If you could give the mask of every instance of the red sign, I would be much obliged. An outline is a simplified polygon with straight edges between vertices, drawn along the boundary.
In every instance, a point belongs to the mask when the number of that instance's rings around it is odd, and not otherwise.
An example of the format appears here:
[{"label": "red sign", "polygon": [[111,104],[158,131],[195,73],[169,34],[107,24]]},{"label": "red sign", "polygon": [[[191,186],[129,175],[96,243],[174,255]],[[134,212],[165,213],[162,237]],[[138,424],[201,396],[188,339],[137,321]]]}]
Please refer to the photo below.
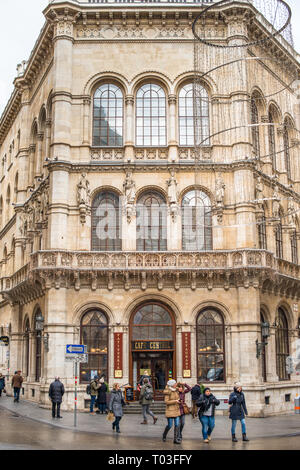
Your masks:
[{"label": "red sign", "polygon": [[182,335],[182,360],[183,378],[191,378],[191,333],[189,332],[183,332]]},{"label": "red sign", "polygon": [[114,333],[114,377],[117,378],[123,378],[123,333]]}]

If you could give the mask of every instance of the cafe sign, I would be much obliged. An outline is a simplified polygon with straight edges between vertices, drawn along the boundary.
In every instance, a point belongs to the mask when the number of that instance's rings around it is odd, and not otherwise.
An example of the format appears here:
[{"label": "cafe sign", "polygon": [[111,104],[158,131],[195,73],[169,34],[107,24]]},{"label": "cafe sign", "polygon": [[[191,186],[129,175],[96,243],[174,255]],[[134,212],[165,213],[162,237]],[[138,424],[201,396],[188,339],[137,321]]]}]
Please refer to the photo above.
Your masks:
[{"label": "cafe sign", "polygon": [[133,341],[132,344],[132,351],[154,351],[169,350],[173,350],[173,341]]}]

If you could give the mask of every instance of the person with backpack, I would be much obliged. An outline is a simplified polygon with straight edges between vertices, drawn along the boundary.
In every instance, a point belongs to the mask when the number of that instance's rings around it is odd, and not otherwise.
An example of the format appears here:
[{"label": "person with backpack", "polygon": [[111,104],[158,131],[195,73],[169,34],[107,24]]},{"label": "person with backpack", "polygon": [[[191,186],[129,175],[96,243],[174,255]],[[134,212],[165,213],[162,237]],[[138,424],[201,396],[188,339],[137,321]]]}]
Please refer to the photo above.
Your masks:
[{"label": "person with backpack", "polygon": [[180,401],[179,405],[180,409],[180,425],[179,436],[182,441],[182,433],[185,423],[185,416],[191,412],[185,402],[185,395],[191,391],[191,387],[185,383],[178,383],[177,385],[179,396]]},{"label": "person with backpack", "polygon": [[231,405],[230,410],[230,415],[229,417],[232,421],[232,426],[231,430],[232,438],[232,442],[238,442],[235,434],[237,421],[239,420],[241,422],[243,441],[248,442],[249,440],[246,434],[246,428],[245,415],[248,415],[244,393],[242,391],[242,385],[238,382],[234,384],[234,390],[231,394],[229,398],[229,405]]},{"label": "person with backpack", "polygon": [[147,377],[143,379],[143,384],[141,388],[139,399],[139,401],[142,407],[143,416],[144,420],[141,424],[145,425],[148,424],[147,418],[147,414],[151,416],[153,419],[153,424],[156,424],[157,420],[157,419],[153,413],[150,409],[150,406],[153,400],[153,389]]},{"label": "person with backpack", "polygon": [[93,380],[91,381],[90,386],[90,394],[91,398],[90,405],[90,415],[95,415],[94,408],[95,403],[97,398],[98,392],[99,387],[100,389],[99,378],[98,376],[95,376]]},{"label": "person with backpack", "polygon": [[198,416],[199,414],[199,419],[202,425],[202,431],[203,439],[205,443],[209,443],[211,441],[211,437],[213,430],[215,426],[215,407],[220,405],[220,401],[212,394],[210,388],[205,388],[199,399],[197,403],[199,409]]},{"label": "person with backpack", "polygon": [[198,414],[198,410],[197,403],[204,389],[203,385],[197,383],[192,389],[191,391],[192,401],[192,408],[191,415],[192,413],[192,418],[195,419]]}]

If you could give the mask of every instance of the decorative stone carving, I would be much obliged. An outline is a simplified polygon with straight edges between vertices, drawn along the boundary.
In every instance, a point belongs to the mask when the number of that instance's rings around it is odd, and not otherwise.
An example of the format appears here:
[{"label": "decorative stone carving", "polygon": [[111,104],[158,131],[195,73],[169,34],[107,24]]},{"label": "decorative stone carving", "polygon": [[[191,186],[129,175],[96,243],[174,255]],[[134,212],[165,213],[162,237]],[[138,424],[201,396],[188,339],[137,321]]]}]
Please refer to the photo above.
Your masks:
[{"label": "decorative stone carving", "polygon": [[126,178],[123,184],[123,188],[125,199],[125,212],[127,216],[127,220],[129,224],[134,216],[135,216],[136,212],[135,206],[136,192],[136,184],[132,177],[132,173],[128,172],[127,174],[126,172]]},{"label": "decorative stone carving", "polygon": [[175,177],[175,173],[174,170],[171,170],[171,177],[167,182],[168,197],[169,207],[170,212],[173,222],[177,220],[176,219],[178,214],[178,206],[177,181]]},{"label": "decorative stone carving", "polygon": [[221,174],[219,174],[216,180],[216,185],[215,189],[216,197],[217,219],[219,224],[222,224],[223,220],[224,203],[225,191],[225,187],[226,187]]},{"label": "decorative stone carving", "polygon": [[274,219],[279,219],[280,204],[280,200],[278,187],[277,183],[274,188],[273,194],[272,215]]},{"label": "decorative stone carving", "polygon": [[79,206],[80,216],[81,223],[84,224],[86,221],[86,216],[90,206],[91,194],[89,181],[86,178],[86,174],[82,174],[81,179],[78,185],[77,186],[77,201]]},{"label": "decorative stone carving", "polygon": [[255,195],[256,201],[259,207],[261,208],[263,207],[263,203],[264,195],[263,196],[264,186],[261,177],[258,177],[256,184],[255,191]]},{"label": "decorative stone carving", "polygon": [[293,199],[290,197],[288,200],[288,208],[287,212],[288,218],[288,224],[291,228],[295,229],[296,227],[296,216],[294,204]]}]

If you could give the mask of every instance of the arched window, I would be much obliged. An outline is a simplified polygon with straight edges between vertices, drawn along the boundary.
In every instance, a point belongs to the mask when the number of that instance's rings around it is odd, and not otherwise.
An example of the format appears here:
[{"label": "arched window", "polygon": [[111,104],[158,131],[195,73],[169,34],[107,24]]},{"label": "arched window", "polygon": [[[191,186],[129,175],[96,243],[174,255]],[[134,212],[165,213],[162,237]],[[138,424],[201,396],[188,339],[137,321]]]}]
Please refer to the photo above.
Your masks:
[{"label": "arched window", "polygon": [[182,200],[182,250],[190,250],[205,251],[212,250],[212,221],[211,202],[208,196],[203,192],[198,190],[194,190],[186,193]]},{"label": "arched window", "polygon": [[8,222],[10,215],[10,209],[11,199],[11,195],[10,184],[7,189],[6,198],[6,222]]},{"label": "arched window", "polygon": [[142,306],[135,314],[132,325],[132,340],[135,341],[149,340],[164,341],[169,341],[173,339],[173,325],[170,313],[161,305],[154,303],[149,303],[149,304]]},{"label": "arched window", "polygon": [[277,225],[275,233],[276,249],[276,254],[277,258],[283,259],[283,236],[281,219],[280,221]]},{"label": "arched window", "polygon": [[[262,348],[261,352],[262,362],[262,377],[264,382],[267,382],[267,375],[266,356],[266,347],[264,342],[263,341],[264,339],[261,334],[261,341],[263,345]],[[265,323],[266,321],[264,312],[261,310],[260,314],[260,318],[261,324]]]},{"label": "arched window", "polygon": [[23,373],[25,377],[28,377],[29,375],[29,367],[30,349],[29,350],[30,343],[30,336],[29,338],[30,332],[30,325],[28,317],[25,324],[24,341],[24,352],[23,369]]},{"label": "arched window", "polygon": [[35,338],[35,378],[36,382],[39,382],[41,377],[41,370],[42,350],[42,332],[36,328],[36,319],[38,316],[42,316],[41,311],[42,310],[38,309],[35,314],[34,318]]},{"label": "arched window", "polygon": [[[195,146],[195,123],[197,123],[196,130],[197,128],[197,143],[201,142],[209,137],[209,102],[207,90],[203,86],[197,85],[196,92],[196,98],[197,108],[194,104],[194,85],[191,83],[182,87],[179,93],[179,142],[181,146]],[[209,141],[207,139],[202,145],[209,145]]]},{"label": "arched window", "polygon": [[267,244],[266,225],[266,221],[265,212],[264,210],[262,217],[261,215],[257,223],[258,229],[258,235],[259,245],[259,249],[263,249],[266,250],[267,248]]},{"label": "arched window", "polygon": [[121,218],[119,196],[112,192],[107,191],[101,192],[94,198],[92,205],[92,251],[117,251],[121,250],[121,231],[120,216]]},{"label": "arched window", "polygon": [[298,264],[298,255],[297,238],[297,232],[298,231],[294,230],[291,236],[291,247],[292,261],[294,264]]},{"label": "arched window", "polygon": [[141,146],[164,146],[167,144],[166,139],[166,98],[164,90],[158,85],[151,83],[143,85],[138,91],[136,98],[136,145]]},{"label": "arched window", "polygon": [[269,148],[269,152],[272,163],[273,170],[277,170],[277,166],[276,159],[277,161],[276,148],[276,139],[275,132],[276,114],[277,114],[274,108],[274,107],[271,106],[269,110],[268,116],[269,120],[268,132]]},{"label": "arched window", "polygon": [[253,127],[252,128],[252,138],[253,150],[255,155],[259,160],[260,156],[260,140],[259,119],[259,115],[255,96],[251,96],[251,123]]},{"label": "arched window", "polygon": [[224,321],[222,316],[216,309],[208,308],[199,314],[196,327],[197,329],[197,356],[198,378],[198,383],[217,382],[225,382],[225,351],[224,342],[225,334]]},{"label": "arched window", "polygon": [[82,364],[80,370],[80,382],[85,383],[90,382],[96,375],[101,376],[103,373],[108,379],[108,321],[106,315],[101,310],[93,309],[84,314],[81,320],[81,344],[87,345],[88,359],[88,364]]},{"label": "arched window", "polygon": [[278,309],[277,325],[275,337],[276,345],[276,370],[280,381],[289,380],[290,377],[286,369],[286,359],[289,355],[289,337],[288,324],[285,312],[282,308]]},{"label": "arched window", "polygon": [[284,123],[283,132],[284,152],[285,166],[287,173],[288,178],[291,179],[291,172],[290,151],[290,134],[293,126],[292,125],[291,121],[287,118]]},{"label": "arched window", "polygon": [[161,194],[155,191],[143,193],[137,201],[137,251],[162,251],[167,250],[167,209],[165,200]]},{"label": "arched window", "polygon": [[120,88],[113,84],[102,84],[96,91],[94,95],[93,120],[93,145],[103,147],[119,147],[123,145],[123,94]]}]

